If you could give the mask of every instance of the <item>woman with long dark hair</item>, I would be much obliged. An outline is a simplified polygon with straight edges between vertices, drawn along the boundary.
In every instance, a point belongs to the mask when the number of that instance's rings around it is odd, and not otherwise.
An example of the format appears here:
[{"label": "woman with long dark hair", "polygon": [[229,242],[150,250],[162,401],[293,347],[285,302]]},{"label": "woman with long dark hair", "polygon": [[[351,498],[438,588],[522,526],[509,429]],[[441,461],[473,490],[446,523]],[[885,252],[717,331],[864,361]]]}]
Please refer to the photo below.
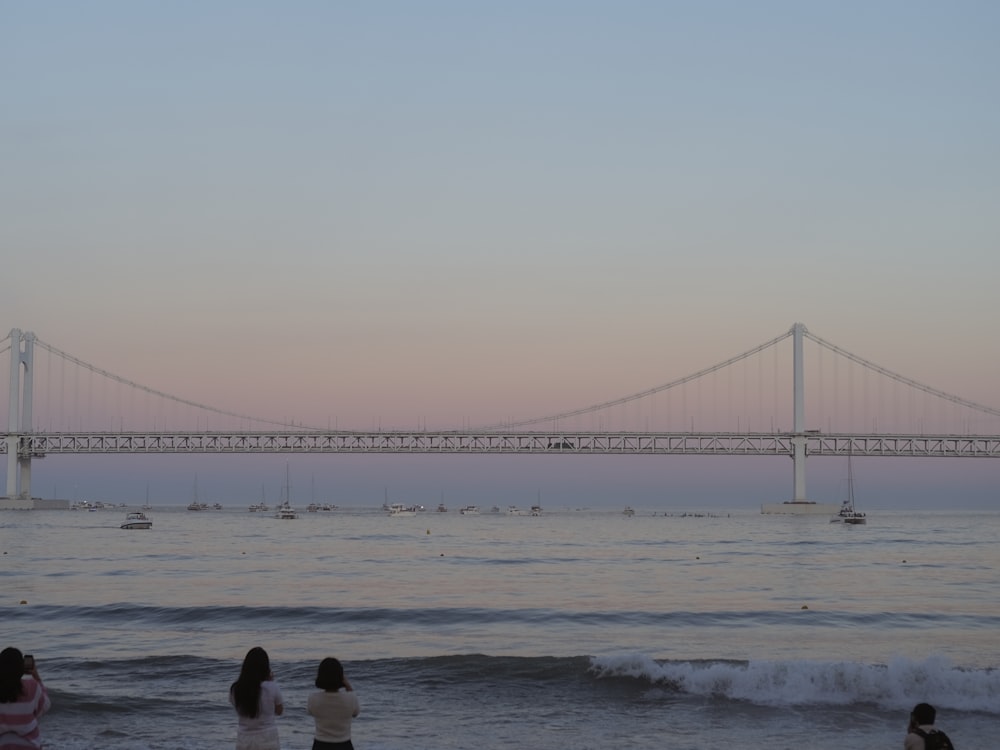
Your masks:
[{"label": "woman with long dark hair", "polygon": [[280,750],[280,742],[275,717],[283,714],[283,699],[280,689],[274,679],[267,653],[262,647],[254,647],[247,653],[242,665],[240,675],[230,688],[229,698],[238,715],[238,725],[236,750]]},{"label": "woman with long dark hair", "polygon": [[312,750],[354,750],[351,738],[351,720],[359,714],[359,703],[352,686],[344,674],[343,666],[335,657],[323,658],[318,668],[315,685],[318,690],[310,694],[307,701],[308,712],[315,719],[315,733]]},{"label": "woman with long dark hair", "polygon": [[38,718],[52,706],[33,660],[27,666],[22,651],[9,646],[0,653],[0,750],[11,748],[42,748]]}]

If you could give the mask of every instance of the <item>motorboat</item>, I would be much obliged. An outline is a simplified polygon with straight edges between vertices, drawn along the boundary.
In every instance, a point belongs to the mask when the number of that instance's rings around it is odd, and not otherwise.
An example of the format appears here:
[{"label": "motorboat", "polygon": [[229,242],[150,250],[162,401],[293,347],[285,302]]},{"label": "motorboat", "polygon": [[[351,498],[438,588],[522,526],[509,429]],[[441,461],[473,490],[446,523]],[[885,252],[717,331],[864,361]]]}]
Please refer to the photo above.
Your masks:
[{"label": "motorboat", "polygon": [[120,526],[121,529],[151,529],[152,525],[152,521],[143,511],[135,511],[127,513],[125,520]]},{"label": "motorboat", "polygon": [[539,505],[532,505],[530,511],[530,516],[542,516],[542,507]]},{"label": "motorboat", "polygon": [[510,516],[519,516],[528,515],[527,512],[517,507],[517,506],[512,505],[507,508],[506,514]]},{"label": "motorboat", "polygon": [[630,506],[626,506],[623,511],[622,510],[623,515],[630,517],[635,515],[635,513],[634,509]]},{"label": "motorboat", "polygon": [[469,505],[460,509],[460,514],[465,515],[478,515],[479,511],[478,507],[474,505]]},{"label": "motorboat", "polygon": [[263,502],[251,504],[248,508],[248,512],[268,512],[270,509],[268,505]]},{"label": "motorboat", "polygon": [[417,512],[417,508],[414,506],[406,506],[400,503],[394,503],[389,506],[388,516],[415,516]]},{"label": "motorboat", "polygon": [[313,513],[320,511],[320,506],[315,503],[310,503],[307,507],[307,512]]},{"label": "motorboat", "polygon": [[436,511],[439,512],[447,512],[448,510],[444,503],[440,503],[437,507]]}]

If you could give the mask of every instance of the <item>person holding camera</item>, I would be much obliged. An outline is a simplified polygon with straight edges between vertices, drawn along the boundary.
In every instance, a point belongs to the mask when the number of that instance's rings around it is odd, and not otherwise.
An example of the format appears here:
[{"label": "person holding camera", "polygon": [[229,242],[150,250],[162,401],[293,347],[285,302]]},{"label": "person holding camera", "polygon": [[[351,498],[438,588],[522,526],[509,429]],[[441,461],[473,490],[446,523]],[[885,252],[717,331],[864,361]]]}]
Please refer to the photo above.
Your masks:
[{"label": "person holding camera", "polygon": [[9,647],[0,652],[0,750],[11,750],[23,748],[42,748],[38,718],[51,708],[51,703],[32,656],[23,654],[17,648]]},{"label": "person holding camera", "polygon": [[949,737],[935,726],[936,710],[933,706],[927,703],[921,703],[916,705],[910,715],[910,720],[904,742],[904,750],[955,750]]},{"label": "person holding camera", "polygon": [[358,700],[349,681],[344,674],[343,666],[336,658],[328,657],[322,660],[318,669],[314,687],[319,689],[309,695],[307,703],[308,713],[314,717],[315,725],[315,733],[312,750],[354,750],[351,740],[351,724],[354,717],[358,716],[360,709]]}]

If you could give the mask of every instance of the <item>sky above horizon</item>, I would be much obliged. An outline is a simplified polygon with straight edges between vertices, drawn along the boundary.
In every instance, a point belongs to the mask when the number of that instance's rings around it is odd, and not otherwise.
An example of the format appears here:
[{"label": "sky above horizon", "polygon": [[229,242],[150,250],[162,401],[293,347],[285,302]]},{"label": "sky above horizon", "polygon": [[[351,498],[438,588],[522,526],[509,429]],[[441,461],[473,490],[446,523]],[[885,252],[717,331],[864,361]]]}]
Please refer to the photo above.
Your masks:
[{"label": "sky above horizon", "polygon": [[[0,319],[104,369],[165,392],[233,411],[283,419],[459,423],[537,416],[620,397],[684,376],[781,334],[798,320],[821,337],[914,379],[989,406],[999,407],[1000,356],[995,329],[1000,268],[1000,6],[991,3],[599,2],[466,3],[176,2],[17,3],[0,0],[0,157],[0,239],[5,265]],[[397,461],[342,468],[367,493],[420,475],[421,492],[435,497],[452,480],[469,493],[511,481],[516,468]],[[584,496],[599,476],[604,499],[633,482],[655,503],[663,466],[626,469],[601,462],[570,472],[557,460],[517,489]],[[1000,465],[934,465],[894,487],[887,473],[888,505],[957,485],[971,507],[1000,506]],[[41,490],[93,473],[93,494],[108,473],[49,458],[33,470]],[[747,467],[721,461],[702,495],[738,496]],[[790,462],[776,464],[747,491],[753,496],[790,490]],[[689,462],[685,482],[696,488],[705,464]],[[193,472],[180,458],[172,471],[187,488]]]}]

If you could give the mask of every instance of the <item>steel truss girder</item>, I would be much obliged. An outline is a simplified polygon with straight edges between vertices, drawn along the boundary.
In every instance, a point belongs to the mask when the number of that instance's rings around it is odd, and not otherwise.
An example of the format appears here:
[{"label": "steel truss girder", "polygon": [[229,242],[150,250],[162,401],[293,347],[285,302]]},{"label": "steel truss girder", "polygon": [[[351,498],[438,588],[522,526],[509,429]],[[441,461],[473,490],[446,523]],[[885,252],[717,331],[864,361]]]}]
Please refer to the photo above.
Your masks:
[{"label": "steel truss girder", "polygon": [[[934,435],[869,435],[805,433],[656,433],[387,431],[365,432],[327,432],[154,433],[34,433],[18,435],[18,456],[34,458],[62,454],[145,454],[360,453],[603,455],[794,455],[793,438],[805,438],[807,455],[943,457],[1000,457],[1000,436]],[[0,453],[6,453],[8,441],[1,440]]]}]

